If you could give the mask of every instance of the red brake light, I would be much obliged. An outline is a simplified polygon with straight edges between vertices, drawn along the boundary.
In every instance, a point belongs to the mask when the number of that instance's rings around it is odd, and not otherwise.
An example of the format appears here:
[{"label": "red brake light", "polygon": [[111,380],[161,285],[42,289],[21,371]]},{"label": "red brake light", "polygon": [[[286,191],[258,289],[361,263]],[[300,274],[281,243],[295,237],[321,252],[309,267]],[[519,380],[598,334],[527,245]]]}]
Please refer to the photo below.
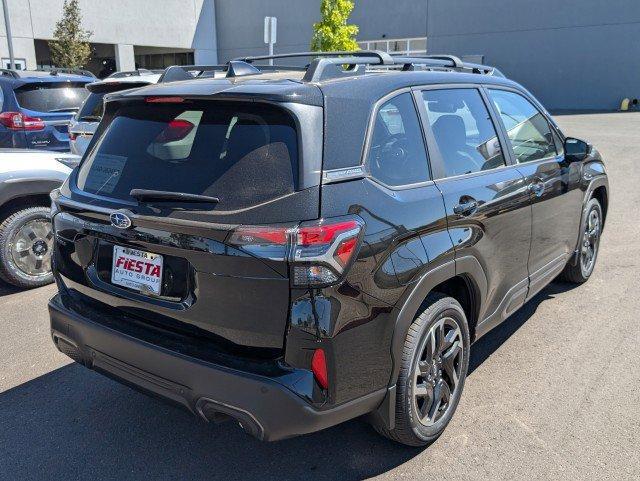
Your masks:
[{"label": "red brake light", "polygon": [[357,246],[358,237],[353,237],[344,241],[339,245],[334,254],[334,257],[343,267],[347,265]]},{"label": "red brake light", "polygon": [[43,130],[45,127],[45,123],[39,118],[27,116],[19,112],[4,112],[0,114],[0,123],[11,130],[23,130],[32,131]]},{"label": "red brake light", "polygon": [[311,367],[315,378],[318,383],[325,391],[328,387],[328,377],[326,361],[324,350],[319,348],[315,350],[312,359]]},{"label": "red brake light", "polygon": [[159,134],[155,140],[156,143],[164,143],[176,141],[184,139],[193,129],[195,127],[193,123],[183,119],[172,119],[167,125],[163,131]]},{"label": "red brake light", "polygon": [[331,224],[331,223],[323,225],[302,227],[298,230],[297,245],[306,246],[330,243],[339,233],[351,230],[359,227],[358,223],[354,220],[350,220]]},{"label": "red brake light", "polygon": [[286,245],[288,241],[288,234],[289,228],[284,227],[240,226],[231,234],[230,242],[236,245],[263,245],[267,244]]},{"label": "red brake light", "polygon": [[293,284],[297,286],[320,286],[334,284],[340,280],[357,250],[363,226],[362,220],[353,217],[348,219],[325,219],[319,222],[304,223],[299,226],[293,251]]},{"label": "red brake light", "polygon": [[145,98],[145,102],[150,103],[181,103],[185,100],[183,97],[173,96],[150,96]]},{"label": "red brake light", "polygon": [[312,286],[317,287],[326,286],[339,282],[357,252],[364,224],[362,220],[354,215],[346,218],[324,219],[318,221],[304,222],[297,226],[239,226],[229,235],[227,242],[257,257],[283,261],[288,259],[292,265],[292,282],[294,286],[307,287]]}]

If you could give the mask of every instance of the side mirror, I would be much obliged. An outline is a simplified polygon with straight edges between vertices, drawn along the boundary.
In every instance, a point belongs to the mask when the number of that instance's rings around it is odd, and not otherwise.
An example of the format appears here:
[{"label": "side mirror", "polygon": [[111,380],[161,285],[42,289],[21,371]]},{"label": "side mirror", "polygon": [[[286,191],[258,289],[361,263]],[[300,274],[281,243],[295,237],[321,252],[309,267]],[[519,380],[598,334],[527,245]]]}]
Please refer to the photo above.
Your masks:
[{"label": "side mirror", "polygon": [[589,144],[581,140],[573,138],[567,137],[564,142],[565,158],[568,162],[576,162],[585,160],[589,153],[590,148]]}]

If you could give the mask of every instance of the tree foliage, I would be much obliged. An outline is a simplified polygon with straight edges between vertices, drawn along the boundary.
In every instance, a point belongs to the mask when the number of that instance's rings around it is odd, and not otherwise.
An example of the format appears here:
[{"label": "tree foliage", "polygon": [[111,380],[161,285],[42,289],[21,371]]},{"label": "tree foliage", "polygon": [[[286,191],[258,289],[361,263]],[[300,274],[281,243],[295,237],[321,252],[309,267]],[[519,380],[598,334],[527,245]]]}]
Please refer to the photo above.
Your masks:
[{"label": "tree foliage", "polygon": [[360,50],[355,38],[359,30],[358,25],[351,25],[347,23],[349,17],[354,7],[354,2],[351,0],[322,0],[321,5],[321,13],[322,17],[321,21],[313,24],[314,32],[310,48],[314,51],[343,51]]},{"label": "tree foliage", "polygon": [[52,62],[55,66],[65,68],[80,68],[86,65],[91,57],[91,48],[88,41],[93,33],[82,28],[82,17],[78,4],[78,0],[64,0],[62,18],[56,23],[54,33],[54,40],[48,42],[51,53]]}]

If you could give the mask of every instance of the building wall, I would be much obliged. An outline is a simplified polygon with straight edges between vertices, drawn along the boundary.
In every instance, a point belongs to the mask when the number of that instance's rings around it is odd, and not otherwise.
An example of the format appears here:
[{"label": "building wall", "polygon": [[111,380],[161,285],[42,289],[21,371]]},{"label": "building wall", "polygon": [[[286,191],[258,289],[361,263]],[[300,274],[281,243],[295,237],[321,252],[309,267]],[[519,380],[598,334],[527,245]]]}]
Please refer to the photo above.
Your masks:
[{"label": "building wall", "polygon": [[[264,16],[274,16],[278,18],[277,41],[274,49],[274,53],[283,53],[309,50],[313,31],[312,24],[320,20],[320,0],[216,0],[216,24],[219,60],[224,61],[241,56],[267,54],[267,48],[263,40]],[[412,37],[426,36],[426,0],[357,0],[350,22],[359,25],[360,31],[357,38],[366,40],[379,38]]]},{"label": "building wall", "polygon": [[[121,53],[123,64],[130,67],[133,62],[133,46],[150,46],[194,50],[196,59],[209,62],[216,62],[215,6],[214,0],[78,0],[82,15],[84,28],[92,32],[91,42],[117,45],[116,51]],[[35,68],[36,61],[33,39],[52,39],[56,21],[62,16],[63,0],[8,0],[15,56],[27,58],[28,68]],[[4,17],[0,14],[0,54],[4,57],[9,56],[5,32]]]},{"label": "building wall", "polygon": [[509,77],[525,85],[550,109],[617,109],[624,97],[640,97],[640,4],[637,0],[563,0],[493,0],[487,3],[474,0],[428,0],[428,51],[433,52],[445,52],[459,55],[484,54],[486,64],[496,65]]},{"label": "building wall", "polygon": [[[385,38],[428,37],[428,52],[464,55],[483,55],[486,63],[498,66],[505,74],[526,86],[551,109],[616,109],[623,97],[640,98],[640,0],[484,0],[357,0],[351,21],[360,27],[359,40],[372,40]],[[193,50],[195,63],[214,63],[239,56],[262,54],[268,52],[263,40],[263,21],[265,16],[276,16],[278,20],[278,36],[275,53],[309,50],[313,22],[320,20],[320,0],[79,0],[85,28],[93,31],[92,42],[113,45],[123,66],[131,66],[131,54],[142,46]],[[36,66],[36,52],[33,39],[51,39],[56,20],[61,16],[63,0],[9,0],[16,58],[26,58],[28,69]],[[8,57],[3,18],[0,14],[0,57]]]}]

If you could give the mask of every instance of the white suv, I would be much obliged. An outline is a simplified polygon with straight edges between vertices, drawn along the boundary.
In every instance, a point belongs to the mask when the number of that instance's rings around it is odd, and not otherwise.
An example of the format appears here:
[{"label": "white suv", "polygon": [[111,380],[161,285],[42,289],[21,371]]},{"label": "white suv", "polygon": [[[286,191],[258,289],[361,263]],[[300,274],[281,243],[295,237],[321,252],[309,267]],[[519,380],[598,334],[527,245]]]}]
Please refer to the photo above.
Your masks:
[{"label": "white suv", "polygon": [[85,100],[78,112],[70,121],[69,128],[70,149],[73,154],[82,156],[92,138],[103,115],[103,99],[105,94],[118,91],[135,88],[157,83],[160,78],[161,74],[140,72],[138,75],[110,77],[104,80],[91,83],[86,85],[87,90],[91,93]]}]

